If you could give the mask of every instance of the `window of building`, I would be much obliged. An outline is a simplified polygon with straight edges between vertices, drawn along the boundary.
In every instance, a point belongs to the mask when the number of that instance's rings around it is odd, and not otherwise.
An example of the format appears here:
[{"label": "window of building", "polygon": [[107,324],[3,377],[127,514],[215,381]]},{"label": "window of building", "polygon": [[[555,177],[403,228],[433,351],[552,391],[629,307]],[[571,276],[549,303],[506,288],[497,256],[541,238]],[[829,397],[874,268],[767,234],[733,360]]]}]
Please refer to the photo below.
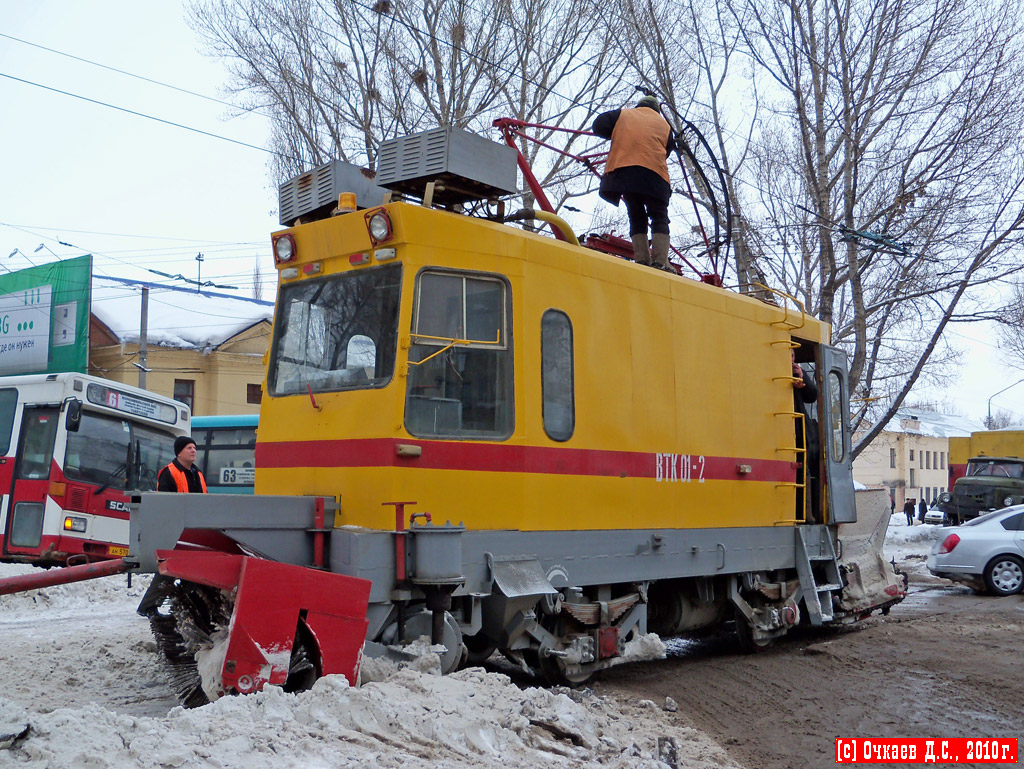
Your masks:
[{"label": "window of building", "polygon": [[946,453],[944,452],[940,452],[941,469],[946,469]]},{"label": "window of building", "polygon": [[187,404],[195,415],[194,403],[195,389],[195,380],[174,379],[173,398],[178,401]]},{"label": "window of building", "polygon": [[915,469],[910,467],[909,474],[909,486],[915,486]]},{"label": "window of building", "polygon": [[924,452],[925,466],[926,469],[931,469],[931,452],[927,451]]},{"label": "window of building", "polygon": [[249,383],[247,386],[247,404],[260,404],[262,400],[262,387],[259,383],[255,384]]},{"label": "window of building", "polygon": [[890,468],[896,468],[896,448],[890,448]]},{"label": "window of building", "polygon": [[549,310],[544,313],[541,325],[542,379],[542,412],[545,431],[550,438],[557,441],[569,440],[574,431],[574,371],[572,326],[567,314],[557,310]]},{"label": "window of building", "polygon": [[915,450],[910,448],[909,453],[909,459],[910,461],[914,461],[915,457]]}]

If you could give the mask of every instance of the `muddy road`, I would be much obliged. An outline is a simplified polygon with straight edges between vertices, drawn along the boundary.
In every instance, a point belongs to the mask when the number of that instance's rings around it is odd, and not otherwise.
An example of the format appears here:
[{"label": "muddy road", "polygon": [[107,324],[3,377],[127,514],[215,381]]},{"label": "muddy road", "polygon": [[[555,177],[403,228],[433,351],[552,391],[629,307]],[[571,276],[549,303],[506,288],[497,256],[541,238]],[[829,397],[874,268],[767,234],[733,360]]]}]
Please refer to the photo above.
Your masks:
[{"label": "muddy road", "polygon": [[644,698],[661,704],[667,696],[678,702],[680,723],[704,731],[725,748],[733,760],[752,769],[799,769],[834,766],[834,738],[930,737],[1024,737],[1024,676],[1021,672],[1024,643],[1024,595],[994,599],[915,570],[911,572],[909,597],[887,616],[872,617],[854,630],[798,633],[759,655],[744,654],[732,636],[722,635],[672,648],[670,659],[613,669],[602,674],[593,688],[601,695],[632,700]]}]

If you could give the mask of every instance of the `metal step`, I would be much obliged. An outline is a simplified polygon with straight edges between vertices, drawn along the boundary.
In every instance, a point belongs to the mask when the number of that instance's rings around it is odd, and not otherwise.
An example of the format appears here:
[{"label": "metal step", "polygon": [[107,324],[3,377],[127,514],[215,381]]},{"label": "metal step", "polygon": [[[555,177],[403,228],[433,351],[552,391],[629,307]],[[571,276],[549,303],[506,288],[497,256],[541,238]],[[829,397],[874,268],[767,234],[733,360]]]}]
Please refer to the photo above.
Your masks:
[{"label": "metal step", "polygon": [[[796,526],[796,540],[795,557],[802,598],[812,625],[819,626],[832,620],[834,616],[832,597],[834,592],[842,589],[842,582],[839,571],[837,559],[828,528],[820,525]],[[822,582],[817,581],[814,565],[817,565]]]}]

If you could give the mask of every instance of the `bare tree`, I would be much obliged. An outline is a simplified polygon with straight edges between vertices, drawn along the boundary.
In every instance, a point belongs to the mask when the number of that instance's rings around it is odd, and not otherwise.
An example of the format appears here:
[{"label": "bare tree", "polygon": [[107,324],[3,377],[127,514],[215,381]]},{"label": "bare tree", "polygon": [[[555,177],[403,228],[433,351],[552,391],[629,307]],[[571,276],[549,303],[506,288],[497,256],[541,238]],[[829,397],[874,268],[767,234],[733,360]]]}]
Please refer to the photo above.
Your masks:
[{"label": "bare tree", "polygon": [[[226,59],[232,68],[234,95],[241,106],[268,110],[273,123],[277,178],[284,178],[335,157],[374,168],[377,148],[384,139],[439,126],[455,126],[487,135],[493,118],[504,117],[575,128],[595,105],[600,105],[615,85],[608,72],[605,39],[591,35],[585,0],[504,0],[498,3],[461,0],[251,0],[195,0],[189,14],[212,54]],[[560,201],[573,194],[563,184],[580,172],[564,157],[555,156],[540,169],[543,181],[562,184]],[[537,138],[560,147],[570,147],[578,137],[549,130]],[[540,145],[523,142],[519,147],[530,160],[537,161]]]},{"label": "bare tree", "polygon": [[999,347],[1009,354],[1011,364],[1018,368],[1024,368],[1024,282],[1018,281],[1013,286],[1010,299],[1000,310],[995,319],[1000,323],[998,335],[999,339]]},{"label": "bare tree", "polygon": [[[795,0],[766,4],[752,0],[690,0],[686,3],[622,0],[615,7],[641,42],[630,39],[631,49],[652,51],[634,60],[716,137],[745,246],[768,281],[833,326],[833,341],[849,352],[852,394],[869,406],[857,411],[858,451],[880,431],[919,381],[939,382],[953,370],[959,353],[942,342],[948,324],[990,317],[988,285],[1019,271],[1024,211],[1024,167],[1018,111],[1024,92],[1024,40],[1018,6],[1010,0]],[[664,66],[668,41],[699,77],[677,76]],[[740,53],[754,64],[751,70],[733,65]]]}]

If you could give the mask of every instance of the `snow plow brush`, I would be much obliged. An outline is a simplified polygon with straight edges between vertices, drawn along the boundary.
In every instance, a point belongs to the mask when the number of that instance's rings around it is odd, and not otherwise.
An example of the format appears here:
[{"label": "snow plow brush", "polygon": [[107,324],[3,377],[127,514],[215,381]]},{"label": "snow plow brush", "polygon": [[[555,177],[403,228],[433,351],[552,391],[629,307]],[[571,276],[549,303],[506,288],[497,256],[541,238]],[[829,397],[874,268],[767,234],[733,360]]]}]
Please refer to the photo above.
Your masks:
[{"label": "snow plow brush", "polygon": [[198,707],[229,693],[251,693],[270,683],[291,692],[307,689],[322,675],[342,674],[355,686],[368,622],[366,614],[370,583],[362,579],[240,555],[206,551],[158,551],[160,563],[152,598],[153,607],[147,614],[179,701],[186,707]]}]

